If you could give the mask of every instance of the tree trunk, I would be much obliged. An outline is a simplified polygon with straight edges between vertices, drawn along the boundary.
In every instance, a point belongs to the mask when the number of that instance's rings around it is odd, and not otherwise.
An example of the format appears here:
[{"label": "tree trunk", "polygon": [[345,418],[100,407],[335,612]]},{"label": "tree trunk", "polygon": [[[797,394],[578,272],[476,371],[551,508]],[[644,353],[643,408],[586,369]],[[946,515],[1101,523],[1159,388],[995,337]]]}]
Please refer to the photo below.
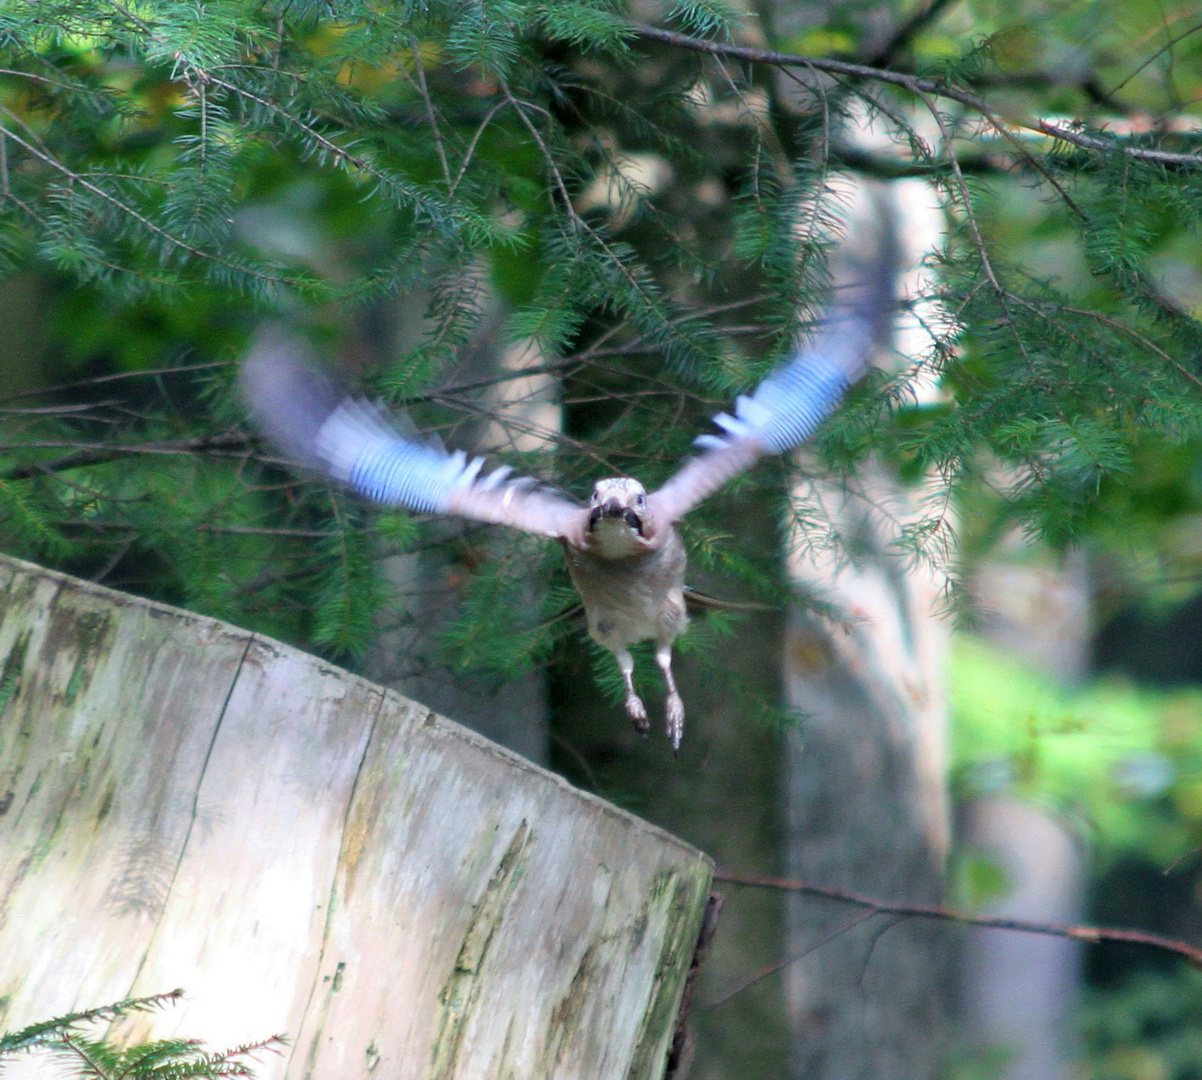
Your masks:
[{"label": "tree trunk", "polygon": [[[943,576],[898,546],[906,524],[921,519],[926,489],[900,485],[883,466],[869,462],[856,478],[854,492],[824,478],[808,482],[797,494],[805,506],[818,505],[839,538],[840,551],[798,543],[789,568],[801,593],[829,605],[828,614],[807,606],[795,612],[786,642],[785,673],[788,702],[801,718],[788,757],[789,864],[791,876],[818,884],[913,903],[939,902],[949,829],[945,776],[944,660],[949,628],[938,612]],[[927,1080],[941,1074],[946,996],[946,951],[942,929],[930,923],[887,921],[836,903],[796,895],[790,903],[788,988],[794,1029],[793,1076],[807,1080]],[[897,188],[863,182],[848,186],[848,243],[870,247],[883,230],[896,230],[905,265],[916,265],[931,234],[902,205]],[[916,356],[922,345],[903,341],[902,355]]]},{"label": "tree trunk", "polygon": [[[960,1017],[968,1045],[990,1063],[997,1080],[1058,1080],[1072,1075],[1082,958],[1082,944],[1070,940],[982,930],[966,938],[960,955]],[[973,596],[983,637],[1064,685],[1074,685],[1087,675],[1091,626],[1090,579],[1083,552],[1072,551],[1062,560],[1015,534],[995,549],[973,572]],[[962,809],[962,845],[976,856],[990,860],[1000,872],[1005,888],[983,908],[984,915],[1062,924],[1079,922],[1084,904],[1088,866],[1084,839],[1049,809],[1017,796],[1003,785],[986,796],[972,799]]]},{"label": "tree trunk", "polygon": [[[662,1076],[685,978],[708,894],[711,866],[701,853],[414,703],[280,644],[203,617],[123,595],[7,558],[0,560],[0,1027],[11,1030],[70,1011],[183,986],[181,1006],[124,1022],[121,1038],[182,1035],[225,1047],[286,1033],[286,1053],[261,1059],[259,1077],[409,1077],[650,1078]],[[4,1063],[6,1077],[29,1076],[35,1058]]]},{"label": "tree trunk", "polygon": [[[822,582],[822,595],[850,619],[846,623],[798,611],[786,641],[786,685],[790,703],[802,716],[789,753],[790,876],[817,884],[913,903],[939,902],[948,829],[942,755],[944,628],[931,613],[934,590],[922,573],[903,573],[875,505],[847,499],[835,515],[840,531],[855,536],[860,564],[856,567],[795,567],[811,586]],[[798,896],[790,904],[788,985],[795,1038],[793,1076],[807,1080],[925,1080],[940,1075],[944,1015],[946,951],[941,927],[929,922],[864,919],[862,911],[830,901]],[[879,474],[865,484],[882,499],[898,495]]]}]

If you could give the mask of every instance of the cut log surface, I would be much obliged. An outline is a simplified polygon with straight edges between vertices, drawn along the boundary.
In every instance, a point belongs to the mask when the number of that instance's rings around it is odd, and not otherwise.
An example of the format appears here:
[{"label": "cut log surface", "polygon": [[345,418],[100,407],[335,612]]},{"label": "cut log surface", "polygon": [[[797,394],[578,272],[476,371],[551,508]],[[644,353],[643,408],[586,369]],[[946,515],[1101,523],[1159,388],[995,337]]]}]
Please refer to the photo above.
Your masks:
[{"label": "cut log surface", "polygon": [[[431,1078],[633,1080],[662,1076],[684,979],[708,894],[712,865],[695,849],[416,704],[292,648],[225,624],[0,557],[0,1031],[134,996],[184,989],[180,1005],[120,1022],[121,1039],[183,1035],[222,1049],[286,1034],[285,1053],[260,1057],[260,1078]],[[56,1075],[33,1055],[0,1063],[5,1079]]]}]

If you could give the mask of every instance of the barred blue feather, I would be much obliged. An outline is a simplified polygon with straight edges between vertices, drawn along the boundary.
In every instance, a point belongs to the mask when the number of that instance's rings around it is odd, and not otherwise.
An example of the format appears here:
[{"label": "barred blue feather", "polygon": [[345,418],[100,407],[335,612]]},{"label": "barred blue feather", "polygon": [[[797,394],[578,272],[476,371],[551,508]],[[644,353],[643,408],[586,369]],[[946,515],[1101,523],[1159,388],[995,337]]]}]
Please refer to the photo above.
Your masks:
[{"label": "barred blue feather", "polygon": [[478,458],[469,464],[462,453],[448,454],[437,447],[409,441],[399,436],[374,408],[359,399],[345,399],[326,419],[316,434],[313,449],[332,477],[346,483],[359,493],[377,502],[399,505],[424,513],[446,513],[453,490],[470,483],[482,463]]},{"label": "barred blue feather", "polygon": [[763,382],[752,396],[751,403],[768,414],[766,421],[755,429],[758,440],[767,453],[779,453],[801,444],[812,434],[823,420],[837,405],[850,384],[846,369],[826,355],[810,353],[803,362],[795,361],[779,369]]},{"label": "barred blue feather", "polygon": [[529,478],[511,478],[511,468],[502,465],[481,476],[484,458],[468,458],[461,450],[450,454],[439,445],[400,434],[380,409],[363,400],[345,396],[317,366],[302,338],[270,323],[257,334],[242,369],[243,390],[259,426],[274,443],[298,461],[348,485],[363,496],[384,504],[401,505],[422,513],[456,514],[482,521],[505,524],[550,537],[578,536],[582,528],[582,506]]},{"label": "barred blue feather", "polygon": [[766,453],[780,453],[802,444],[835,407],[851,384],[845,366],[820,353],[804,352],[771,374],[750,397],[741,395],[736,401],[735,415],[719,414],[712,419],[726,434],[698,436],[696,444],[707,449],[722,449],[731,438],[753,437]]}]

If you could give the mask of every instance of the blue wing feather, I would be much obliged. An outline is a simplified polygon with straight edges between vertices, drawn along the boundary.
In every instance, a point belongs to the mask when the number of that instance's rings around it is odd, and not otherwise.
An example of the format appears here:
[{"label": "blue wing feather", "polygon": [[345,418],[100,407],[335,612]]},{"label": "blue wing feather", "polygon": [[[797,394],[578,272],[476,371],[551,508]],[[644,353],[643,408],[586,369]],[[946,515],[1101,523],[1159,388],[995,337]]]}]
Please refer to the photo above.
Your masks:
[{"label": "blue wing feather", "polygon": [[333,383],[316,368],[302,339],[277,327],[267,326],[256,336],[242,369],[242,389],[257,423],[270,440],[298,462],[321,471],[374,501],[407,507],[422,513],[449,513],[554,537],[576,536],[586,515],[577,504],[527,478],[511,478],[509,467],[498,468],[481,477],[483,458],[469,458],[461,451],[449,453],[436,443],[407,438],[396,431],[383,411],[362,400],[341,396]]},{"label": "blue wing feather", "polygon": [[894,257],[891,240],[885,236],[869,265],[859,264],[853,281],[846,272],[843,291],[832,305],[822,330],[810,345],[797,350],[750,394],[737,399],[732,415],[724,413],[713,418],[720,432],[701,436],[696,441],[703,453],[687,461],[671,479],[648,499],[659,522],[676,522],[690,509],[765,453],[782,453],[801,445],[836,407],[847,390],[865,372],[874,349],[886,338],[892,309]]},{"label": "blue wing feather", "polygon": [[470,485],[482,463],[481,458],[469,462],[462,453],[449,454],[437,447],[404,439],[391,428],[377,410],[363,401],[346,399],[323,421],[314,438],[314,450],[332,477],[346,483],[362,495],[380,503],[399,505],[424,513],[442,513],[447,511],[452,493],[458,488]]},{"label": "blue wing feather", "polygon": [[837,405],[851,384],[846,367],[822,352],[810,352],[802,354],[770,375],[749,398],[739,399],[735,412],[767,453],[779,453],[802,444]]}]

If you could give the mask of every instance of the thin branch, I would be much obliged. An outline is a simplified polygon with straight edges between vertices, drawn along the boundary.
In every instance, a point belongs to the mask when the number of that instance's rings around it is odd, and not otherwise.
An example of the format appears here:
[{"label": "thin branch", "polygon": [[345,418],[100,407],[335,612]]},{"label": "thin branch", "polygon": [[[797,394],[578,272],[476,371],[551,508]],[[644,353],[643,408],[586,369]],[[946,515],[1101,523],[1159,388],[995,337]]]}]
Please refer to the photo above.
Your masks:
[{"label": "thin branch", "polygon": [[851,918],[802,951],[772,962],[738,983],[717,995],[706,1004],[707,1009],[715,1008],[767,978],[776,972],[804,958],[864,922],[877,916],[878,912],[870,910]]},{"label": "thin branch", "polygon": [[1171,50],[1176,44],[1202,29],[1202,23],[1197,23],[1175,37],[1169,39],[1164,45],[1149,56],[1141,63],[1124,79],[1112,88],[1110,94],[1116,94],[1148,66],[1166,52]]},{"label": "thin branch", "polygon": [[182,998],[184,993],[182,988],[163,993],[130,999],[113,1004],[68,1014],[43,1023],[39,1023],[10,1034],[0,1035],[0,1050],[6,1053],[54,1040],[75,1027],[97,1021],[113,1020],[124,1016],[131,1012],[144,1012],[163,1007]]},{"label": "thin branch", "polygon": [[[200,259],[205,260],[274,284],[287,285],[297,285],[299,280],[267,274],[197,248],[156,224],[129,204],[87,179],[85,175],[70,168],[49,152],[20,137],[11,128],[0,125],[0,135],[6,136],[33,156],[72,182],[136,221],[150,233],[176,248]],[[23,126],[27,126],[22,119],[6,107],[0,105],[0,112]]]},{"label": "thin branch", "polygon": [[960,195],[967,224],[983,270],[994,291],[1002,296],[1004,291],[995,273],[972,207],[972,202],[965,179],[952,147],[952,136],[945,119],[936,106],[925,93],[918,95],[939,127],[944,153],[951,169]]},{"label": "thin branch", "polygon": [[79,87],[63,81],[53,79],[37,74],[16,69],[0,68],[0,76],[12,76],[31,80],[72,93],[79,92]]},{"label": "thin branch", "polygon": [[93,1057],[87,1044],[71,1033],[63,1033],[59,1041],[62,1045],[75,1053],[84,1064],[86,1068],[82,1070],[82,1075],[86,1076],[90,1075],[99,1078],[106,1078],[107,1071],[100,1062]]},{"label": "thin branch", "polygon": [[[216,525],[203,522],[189,526],[196,532],[236,536],[268,536],[308,540],[329,538],[330,532],[326,530],[279,527],[267,527]],[[77,530],[82,533],[117,533],[121,538],[131,536],[136,539],[142,528],[137,522],[129,522],[62,519],[50,521],[56,528]]]},{"label": "thin branch", "polygon": [[[830,154],[831,159],[846,168],[877,179],[890,180],[910,178],[930,179],[941,173],[941,167],[933,162],[879,154],[862,148],[849,146],[832,147]],[[995,175],[1008,173],[1013,167],[1003,155],[987,151],[980,153],[962,154],[957,157],[962,170],[967,175]],[[1019,161],[1030,165],[1030,154],[1022,154]]]},{"label": "thin branch", "polygon": [[734,884],[779,890],[820,897],[868,909],[873,913],[916,918],[936,919],[964,925],[1067,938],[1090,943],[1117,942],[1139,945],[1175,954],[1194,967],[1202,969],[1202,950],[1185,942],[1155,933],[1131,929],[1070,924],[1045,923],[1026,920],[976,915],[935,905],[906,904],[880,900],[859,893],[793,880],[721,871],[714,874],[714,879]]},{"label": "thin branch", "polygon": [[250,437],[240,432],[228,432],[223,434],[202,436],[186,439],[157,441],[138,444],[85,444],[69,441],[44,441],[21,443],[0,444],[0,453],[31,449],[75,448],[73,452],[51,461],[35,462],[19,466],[0,476],[4,481],[14,481],[110,461],[130,455],[179,455],[183,454],[244,452],[252,446]]},{"label": "thin branch", "polygon": [[498,112],[508,104],[504,99],[496,103],[486,114],[475,131],[466,149],[458,171],[448,190],[448,197],[454,197],[459,185],[463,178],[474,154],[477,145],[487,126]]},{"label": "thin branch", "polygon": [[114,381],[133,378],[152,377],[230,366],[233,361],[212,361],[194,364],[147,369],[97,376],[73,382],[42,388],[29,389],[0,398],[0,404],[5,404],[28,397],[50,395],[78,389],[87,388]]},{"label": "thin branch", "polygon": [[[687,35],[638,23],[631,23],[631,28],[643,38],[698,52],[782,67],[805,67],[831,74],[892,84],[916,94],[924,93],[956,101],[983,115],[991,113],[990,107],[982,98],[941,81],[846,61],[765,50],[694,38]],[[1008,119],[1011,124],[1087,150],[1102,152],[1118,152],[1134,159],[1169,165],[1202,166],[1202,155],[1177,153],[1134,146],[1128,146],[1034,117],[1013,116]]]},{"label": "thin branch", "polygon": [[1128,336],[1153,352],[1197,388],[1202,389],[1202,380],[1167,352],[1134,328],[1114,319],[1109,318],[1097,312],[1066,306],[1065,312],[1082,316],[1098,322],[1117,332]]},{"label": "thin branch", "polygon": [[[452,188],[452,179],[436,110],[429,89],[421,53],[421,45],[415,35],[410,38],[417,76],[416,87],[425,105],[429,124],[444,178],[449,192]],[[412,86],[415,82],[402,67],[402,71]]]},{"label": "thin branch", "polygon": [[[0,124],[0,166],[3,170],[3,198],[15,204],[32,220],[44,228],[48,226],[46,218],[38,212],[36,208],[18,197],[9,188],[7,144],[8,130]],[[159,277],[145,271],[110,262],[97,256],[93,256],[94,262],[117,273],[137,276],[159,285],[173,286],[178,283]]]}]

